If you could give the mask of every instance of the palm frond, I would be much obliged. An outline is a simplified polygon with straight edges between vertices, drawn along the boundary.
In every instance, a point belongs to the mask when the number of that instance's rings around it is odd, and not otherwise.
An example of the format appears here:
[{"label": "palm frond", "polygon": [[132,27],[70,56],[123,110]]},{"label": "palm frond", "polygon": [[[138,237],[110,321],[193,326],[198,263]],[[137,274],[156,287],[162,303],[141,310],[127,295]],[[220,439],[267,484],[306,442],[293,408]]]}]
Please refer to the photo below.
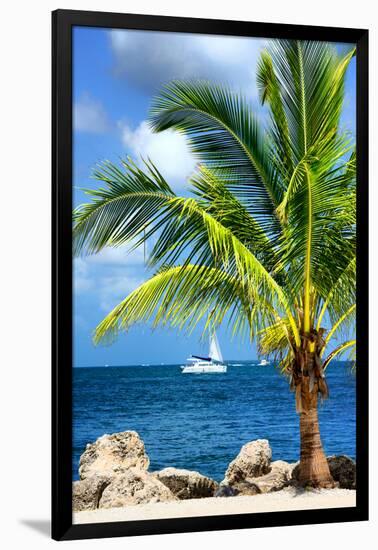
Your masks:
[{"label": "palm frond", "polygon": [[328,43],[312,41],[284,40],[279,40],[272,43],[270,52],[280,86],[284,108],[287,117],[293,151],[294,161],[299,162],[306,154],[309,148],[330,133],[336,130],[339,123],[343,97],[345,73],[349,63],[354,54],[352,49],[346,56],[341,58],[337,53],[335,48]]},{"label": "palm frond", "polygon": [[269,158],[269,151],[265,137],[247,102],[228,88],[202,81],[185,82],[175,81],[166,86],[153,101],[150,113],[150,122],[153,129],[158,132],[171,128],[183,133],[189,138],[190,147],[199,160],[207,166],[223,172],[223,176],[229,188],[241,201],[252,215],[272,231],[278,233],[280,229],[275,213],[281,197],[281,191]]},{"label": "palm frond", "polygon": [[347,349],[352,348],[352,351],[356,346],[356,341],[357,340],[353,339],[345,342],[336,347],[327,357],[323,363],[323,370],[326,370],[330,362],[338,356],[344,353]]},{"label": "palm frond", "polygon": [[239,279],[233,277],[221,270],[202,266],[188,264],[171,267],[164,267],[123,300],[96,328],[94,339],[96,343],[112,340],[121,331],[126,331],[135,323],[152,321],[153,326],[166,325],[190,332],[202,321],[204,325],[203,330],[211,333],[227,316],[230,329],[237,326],[238,334],[242,333],[250,338],[253,330],[251,313],[253,304],[257,304],[260,312],[265,311],[266,316],[271,318],[271,313],[269,309],[264,310],[264,304],[252,287],[247,294]]},{"label": "palm frond", "polygon": [[258,342],[258,353],[265,356],[272,356],[276,358],[287,352],[293,345],[294,340],[290,324],[287,318],[279,318],[274,323],[260,330],[258,334],[259,339]]},{"label": "palm frond", "polygon": [[218,221],[232,232],[234,236],[253,253],[264,266],[268,272],[273,273],[279,269],[280,265],[279,248],[279,244],[270,238],[264,231],[260,224],[251,216],[243,205],[226,186],[221,174],[215,171],[202,166],[197,173],[191,179],[194,194],[198,197],[200,203],[212,217]]},{"label": "palm frond", "polygon": [[318,318],[316,328],[318,331],[320,328],[326,311],[336,323],[335,316],[342,315],[348,309],[354,305],[356,297],[356,287],[355,283],[356,277],[356,257],[352,255],[352,257],[332,285],[326,297],[323,302]]},{"label": "palm frond", "polygon": [[354,327],[355,318],[356,304],[353,304],[333,325],[329,331],[324,341],[324,346],[321,352],[320,356],[323,356],[326,348],[329,343],[334,336],[339,332],[343,331],[348,333],[352,326]]},{"label": "palm frond", "polygon": [[[350,208],[350,197],[345,191],[345,174],[341,166],[334,174],[334,162],[345,153],[345,143],[341,140],[330,142],[312,162],[304,162],[298,176],[295,186],[288,190],[288,194],[281,205],[286,220],[285,243],[286,251],[283,255],[283,262],[290,267],[290,273],[293,286],[297,291],[307,284],[307,292],[310,286],[314,287],[319,294],[324,298],[338,273],[345,267],[345,260],[349,260],[354,253],[354,242],[346,238],[345,229],[351,226],[353,220],[346,215]],[[329,250],[333,256],[331,261],[326,262]],[[323,271],[318,271],[321,265]]]},{"label": "palm frond", "polygon": [[90,202],[81,205],[73,211],[73,248],[75,256],[85,252],[91,254],[101,251],[105,246],[119,246],[128,242],[156,224],[162,206],[175,195],[160,173],[151,161],[144,161],[145,168],[144,172],[132,160],[122,161],[123,171],[116,165],[108,161],[100,164],[94,172],[94,178],[104,183],[105,187],[94,189],[87,189],[86,194],[91,198]]},{"label": "palm frond", "polygon": [[273,156],[274,162],[284,179],[288,179],[293,171],[293,160],[292,156],[293,148],[286,114],[282,97],[282,90],[273,65],[273,61],[269,52],[265,49],[261,54],[257,69],[257,84],[260,95],[261,104],[269,104],[272,121],[272,127],[271,131],[273,144]]},{"label": "palm frond", "polygon": [[282,373],[290,371],[295,354],[295,342],[290,324],[287,318],[276,318],[276,321],[272,324],[262,329],[258,332],[258,352],[260,355],[267,356],[273,359]]}]

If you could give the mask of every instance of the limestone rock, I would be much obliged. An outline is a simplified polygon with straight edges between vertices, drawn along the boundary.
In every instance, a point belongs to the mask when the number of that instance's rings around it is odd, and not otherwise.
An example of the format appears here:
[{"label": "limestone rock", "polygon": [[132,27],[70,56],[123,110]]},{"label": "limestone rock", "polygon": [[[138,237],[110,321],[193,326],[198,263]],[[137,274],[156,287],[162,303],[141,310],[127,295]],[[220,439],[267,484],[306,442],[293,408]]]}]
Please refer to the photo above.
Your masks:
[{"label": "limestone rock", "polygon": [[223,485],[221,484],[217,490],[214,495],[214,497],[232,497],[237,496],[238,492],[236,488],[227,485]]},{"label": "limestone rock", "polygon": [[115,433],[111,435],[106,434],[99,438],[93,443],[87,445],[85,450],[80,459],[79,466],[79,476],[83,480],[93,475],[103,475],[107,477],[126,472],[129,468],[134,467],[141,469],[148,469],[149,463],[149,459],[145,451],[144,443],[136,432],[132,431],[124,431],[126,432]]},{"label": "limestone rock", "polygon": [[171,491],[160,481],[156,477],[143,470],[136,468],[130,468],[123,473],[116,475],[108,486],[103,491],[99,504],[99,508],[107,508],[120,507],[141,504],[161,502],[177,500]]},{"label": "limestone rock", "polygon": [[270,472],[270,464],[272,453],[269,442],[263,439],[250,442],[244,445],[237,456],[229,465],[225,474],[224,484],[229,485],[233,485],[244,480],[261,476]]},{"label": "limestone rock", "polygon": [[237,496],[253,496],[261,493],[261,491],[258,485],[251,480],[244,480],[237,482],[230,487],[235,491]]},{"label": "limestone rock", "polygon": [[218,483],[211,479],[197,472],[184,469],[178,469],[173,467],[169,467],[153,474],[160,481],[171,490],[174,495],[179,499],[194,499],[199,498],[212,497],[218,488]]},{"label": "limestone rock", "polygon": [[292,467],[289,463],[279,460],[271,463],[271,471],[263,476],[251,479],[247,479],[246,481],[256,484],[259,489],[261,493],[266,493],[271,492],[278,491],[282,489],[288,485],[291,479]]},{"label": "limestone rock", "polygon": [[234,482],[229,486],[226,486],[238,495],[253,495],[277,491],[281,490],[288,485],[291,479],[292,465],[281,460],[271,463],[270,471],[266,475],[255,477],[249,477],[243,480]]},{"label": "limestone rock", "polygon": [[330,469],[330,472],[335,482],[338,482],[340,488],[349,489],[356,489],[356,465],[354,461],[349,457],[345,455],[341,455],[337,456],[333,456],[327,457],[327,461]]},{"label": "limestone rock", "polygon": [[292,481],[295,485],[298,482],[299,478],[299,473],[300,461],[298,461],[295,465],[292,471]]},{"label": "limestone rock", "polygon": [[94,510],[98,508],[99,501],[104,490],[110,482],[110,479],[106,477],[93,475],[88,479],[73,482],[72,491],[72,499],[73,511]]}]

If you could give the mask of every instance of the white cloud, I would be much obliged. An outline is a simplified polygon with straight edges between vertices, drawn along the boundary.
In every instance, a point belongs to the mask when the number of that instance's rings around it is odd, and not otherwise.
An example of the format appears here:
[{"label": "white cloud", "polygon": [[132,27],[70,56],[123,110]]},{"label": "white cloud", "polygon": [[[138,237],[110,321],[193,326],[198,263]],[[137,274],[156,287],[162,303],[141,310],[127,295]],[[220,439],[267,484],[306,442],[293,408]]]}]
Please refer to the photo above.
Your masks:
[{"label": "white cloud", "polygon": [[256,97],[255,69],[259,52],[265,44],[265,40],[252,38],[225,36],[184,34],[177,33],[125,30],[113,30],[109,32],[111,47],[115,58],[114,71],[116,75],[124,77],[131,83],[149,93],[154,91],[164,83],[173,79],[205,79],[228,83],[237,89],[242,89],[249,95]]},{"label": "white cloud", "polygon": [[136,158],[150,158],[170,184],[176,184],[175,187],[183,187],[188,177],[194,170],[196,164],[196,160],[190,151],[185,137],[181,134],[172,130],[167,130],[160,133],[153,133],[149,127],[147,121],[143,121],[134,129],[125,124],[120,123],[122,141],[125,147],[131,155]]},{"label": "white cloud", "polygon": [[83,258],[75,258],[74,263],[74,288],[76,297],[85,296],[94,297],[95,303],[102,312],[108,313],[112,309],[132,291],[140,285],[143,281],[142,275],[144,272],[144,260],[142,247],[141,247],[129,253],[126,247],[113,248],[107,247],[99,253]]},{"label": "white cloud", "polygon": [[74,259],[73,281],[74,291],[77,293],[81,293],[89,291],[93,286],[93,281],[89,278],[88,267],[86,260],[79,258]]},{"label": "white cloud", "polygon": [[[244,71],[250,72],[249,65],[256,57],[258,50],[265,43],[260,39],[249,38],[206,35],[198,35],[195,39],[198,51],[209,60],[217,64],[221,63],[229,70],[234,70],[244,64]],[[253,52],[253,58],[250,57]]]},{"label": "white cloud", "polygon": [[106,112],[101,102],[96,100],[86,93],[74,104],[73,115],[73,126],[76,131],[91,133],[103,133],[109,130],[110,123]]},{"label": "white cloud", "polygon": [[139,286],[143,281],[142,279],[134,275],[130,275],[128,272],[122,275],[111,276],[102,278],[97,292],[99,303],[101,310],[108,313],[129,294]]},{"label": "white cloud", "polygon": [[117,266],[133,266],[138,265],[142,266],[144,262],[144,258],[143,247],[141,246],[132,251],[129,251],[127,246],[115,247],[107,247],[98,253],[87,257],[86,260],[87,264],[99,264]]}]

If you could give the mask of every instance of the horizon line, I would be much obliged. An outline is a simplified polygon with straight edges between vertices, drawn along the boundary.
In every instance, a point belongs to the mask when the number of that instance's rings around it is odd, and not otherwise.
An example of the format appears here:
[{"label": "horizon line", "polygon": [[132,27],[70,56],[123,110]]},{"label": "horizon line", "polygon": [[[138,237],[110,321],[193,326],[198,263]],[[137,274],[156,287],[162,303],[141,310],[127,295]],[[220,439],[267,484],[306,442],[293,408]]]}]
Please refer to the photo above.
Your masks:
[{"label": "horizon line", "polygon": [[[88,365],[72,366],[73,369],[90,368],[120,368],[133,367],[168,366],[176,366],[180,363],[167,363],[161,362],[159,363],[141,363],[139,364],[135,363],[114,365],[110,364],[92,365]],[[231,362],[236,363],[236,365],[228,365],[231,366],[237,366],[237,364],[245,363],[252,362],[261,361],[257,358],[253,358],[255,359],[237,360],[229,359],[224,361],[225,364]],[[332,362],[343,362],[347,363],[354,361],[347,360],[343,360],[333,359]],[[279,361],[271,360],[269,365],[264,366],[271,366]]]}]

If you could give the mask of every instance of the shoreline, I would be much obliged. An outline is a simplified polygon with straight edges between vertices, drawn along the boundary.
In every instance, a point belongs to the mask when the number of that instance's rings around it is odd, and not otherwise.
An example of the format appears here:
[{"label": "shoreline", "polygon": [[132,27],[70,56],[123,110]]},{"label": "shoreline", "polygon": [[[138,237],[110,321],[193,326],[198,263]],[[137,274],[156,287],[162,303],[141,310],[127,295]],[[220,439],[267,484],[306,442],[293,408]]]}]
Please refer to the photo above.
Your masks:
[{"label": "shoreline", "polygon": [[74,512],[72,518],[74,524],[161,519],[210,516],[303,510],[352,507],[356,507],[356,491],[347,489],[332,489],[310,490],[296,489],[291,487],[276,492],[248,496],[222,497],[218,498],[214,497],[142,504],[118,508],[103,508],[90,511],[84,511]]}]

